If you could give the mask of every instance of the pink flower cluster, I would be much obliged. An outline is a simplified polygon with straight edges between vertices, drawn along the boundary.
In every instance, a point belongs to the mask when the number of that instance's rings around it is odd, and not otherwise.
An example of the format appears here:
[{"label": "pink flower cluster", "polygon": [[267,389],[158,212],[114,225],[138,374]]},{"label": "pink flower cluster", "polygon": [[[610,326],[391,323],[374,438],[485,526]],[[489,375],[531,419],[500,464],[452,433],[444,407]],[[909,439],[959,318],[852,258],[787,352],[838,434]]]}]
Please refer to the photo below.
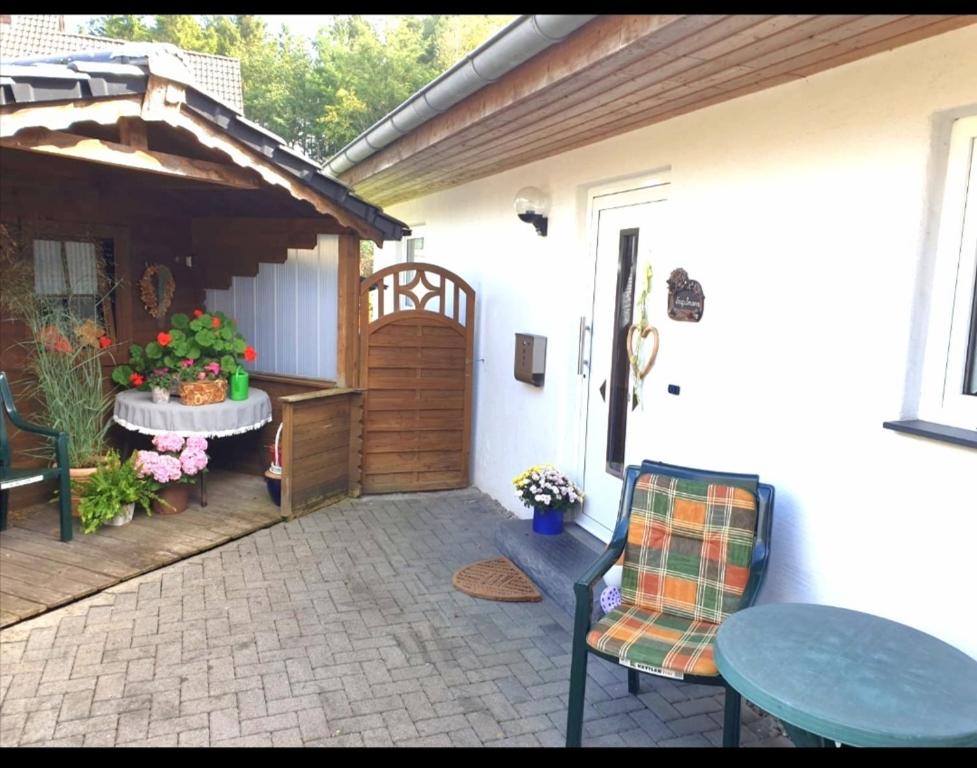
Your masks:
[{"label": "pink flower cluster", "polygon": [[137,461],[140,477],[151,476],[155,481],[161,483],[174,482],[196,475],[207,467],[209,458],[205,451],[208,445],[207,440],[201,437],[190,437],[185,439],[174,433],[164,433],[153,438],[153,444],[157,451],[137,451]]},{"label": "pink flower cluster", "polygon": [[157,451],[166,452],[182,451],[185,442],[183,437],[175,433],[166,433],[155,436],[152,441]]},{"label": "pink flower cluster", "polygon": [[139,476],[144,477],[151,476],[156,482],[163,483],[179,481],[183,474],[179,457],[163,454],[152,451],[139,450],[137,454],[137,462],[139,469]]}]

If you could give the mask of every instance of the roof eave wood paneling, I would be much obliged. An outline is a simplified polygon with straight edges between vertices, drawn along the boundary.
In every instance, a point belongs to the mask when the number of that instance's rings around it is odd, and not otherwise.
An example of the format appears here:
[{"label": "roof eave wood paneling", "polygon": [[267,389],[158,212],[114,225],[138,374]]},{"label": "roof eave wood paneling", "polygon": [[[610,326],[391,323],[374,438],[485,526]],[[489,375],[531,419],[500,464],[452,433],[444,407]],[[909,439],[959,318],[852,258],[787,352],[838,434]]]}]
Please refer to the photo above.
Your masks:
[{"label": "roof eave wood paneling", "polygon": [[568,37],[347,171],[340,178],[360,194],[385,206],[451,187],[748,94],[789,82],[884,51],[977,22],[977,16],[893,15],[740,15],[730,16],[698,15],[690,16],[602,16]]}]

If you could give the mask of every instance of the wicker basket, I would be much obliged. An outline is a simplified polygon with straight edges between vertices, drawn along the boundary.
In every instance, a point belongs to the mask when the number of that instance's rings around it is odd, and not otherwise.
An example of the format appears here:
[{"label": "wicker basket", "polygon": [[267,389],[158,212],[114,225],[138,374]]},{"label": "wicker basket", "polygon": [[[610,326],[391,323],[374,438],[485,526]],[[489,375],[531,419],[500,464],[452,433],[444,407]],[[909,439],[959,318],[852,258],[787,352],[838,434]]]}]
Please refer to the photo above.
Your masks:
[{"label": "wicker basket", "polygon": [[216,380],[183,382],[180,383],[180,396],[183,404],[193,406],[223,402],[226,398],[227,392],[227,379],[220,378]]}]

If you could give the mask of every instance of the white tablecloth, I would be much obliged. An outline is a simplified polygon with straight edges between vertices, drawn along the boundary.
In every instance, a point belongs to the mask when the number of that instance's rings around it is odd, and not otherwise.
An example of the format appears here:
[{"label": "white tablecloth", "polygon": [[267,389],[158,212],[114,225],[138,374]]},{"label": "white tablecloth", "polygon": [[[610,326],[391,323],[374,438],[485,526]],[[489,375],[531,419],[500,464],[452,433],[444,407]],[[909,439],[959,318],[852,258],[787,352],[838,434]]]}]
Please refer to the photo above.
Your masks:
[{"label": "white tablecloth", "polygon": [[195,436],[209,438],[218,438],[242,433],[257,429],[272,420],[272,410],[269,396],[265,391],[250,387],[247,400],[240,401],[227,399],[220,403],[195,406],[183,405],[179,399],[173,396],[168,403],[154,403],[148,391],[129,390],[119,393],[115,400],[113,420],[124,428],[144,434],[153,435],[170,432],[177,433],[184,437]]}]

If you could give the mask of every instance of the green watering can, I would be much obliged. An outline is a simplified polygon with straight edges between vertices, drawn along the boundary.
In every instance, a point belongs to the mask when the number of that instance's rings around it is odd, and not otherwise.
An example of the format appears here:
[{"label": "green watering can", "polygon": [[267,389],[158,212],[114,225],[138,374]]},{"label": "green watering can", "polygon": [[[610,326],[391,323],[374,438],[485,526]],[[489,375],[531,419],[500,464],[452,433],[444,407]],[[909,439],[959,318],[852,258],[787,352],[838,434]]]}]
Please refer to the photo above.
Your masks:
[{"label": "green watering can", "polygon": [[249,376],[246,370],[240,366],[230,375],[230,400],[246,400],[248,396],[249,380]]}]

